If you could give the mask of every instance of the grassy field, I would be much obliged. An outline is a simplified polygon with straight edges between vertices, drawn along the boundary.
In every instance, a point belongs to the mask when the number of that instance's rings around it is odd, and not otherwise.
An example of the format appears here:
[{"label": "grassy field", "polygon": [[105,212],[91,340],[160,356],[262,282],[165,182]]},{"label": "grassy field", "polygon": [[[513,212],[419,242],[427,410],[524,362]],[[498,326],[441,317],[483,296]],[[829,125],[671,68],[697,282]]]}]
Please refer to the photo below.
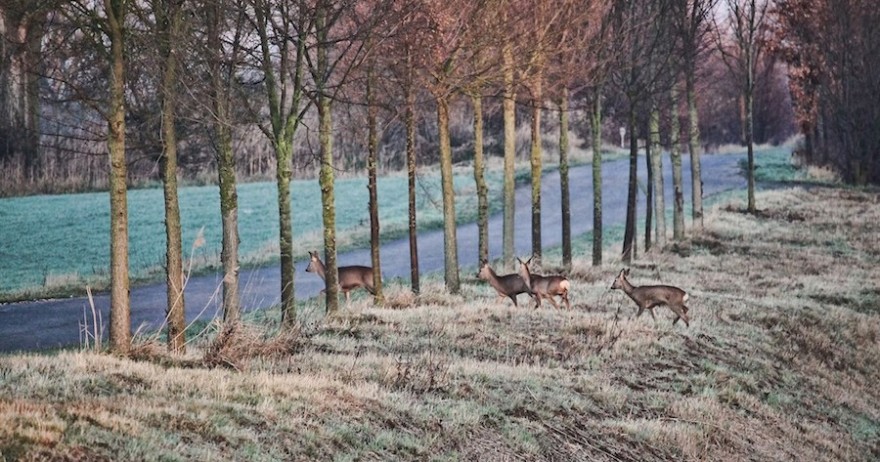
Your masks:
[{"label": "grassy field", "polygon": [[461,296],[446,295],[439,280],[428,280],[417,300],[401,286],[388,287],[389,307],[375,309],[362,294],[336,317],[317,316],[317,301],[303,302],[300,330],[277,336],[277,309],[254,313],[235,331],[212,329],[191,343],[185,357],[170,357],[152,338],[138,338],[133,359],[81,351],[0,356],[0,460],[625,460],[878,460],[880,454],[880,193],[814,185],[758,193],[759,214],[745,215],[741,199],[713,206],[707,213],[705,231],[638,260],[630,277],[634,284],[666,283],[680,286],[690,293],[691,327],[671,326],[669,309],[659,308],[656,326],[647,315],[631,320],[635,305],[620,292],[607,289],[621,266],[617,261],[591,268],[586,259],[578,260],[572,273],[574,310],[514,308],[498,301],[489,286],[467,279]]},{"label": "grassy field", "polygon": [[[3,244],[0,261],[0,301],[5,301],[82,292],[87,284],[99,289],[108,285],[109,245],[106,231],[109,227],[109,200],[106,193],[77,194],[0,199],[0,240]],[[162,189],[138,189],[129,192],[130,242],[131,275],[135,282],[160,280],[164,273],[165,239]],[[242,263],[246,265],[258,265],[277,260],[278,252],[277,196],[274,182],[242,183],[238,189]],[[194,242],[201,229],[207,244],[191,253],[186,247],[184,253],[191,254],[195,271],[209,270],[219,264],[221,232],[217,186],[193,186],[180,189],[180,198],[184,245]],[[336,184],[337,201],[337,224],[341,248],[362,245],[369,240],[368,198],[365,178],[342,178]],[[309,249],[322,248],[320,190],[316,180],[300,180],[292,184],[294,241],[296,254],[303,257]],[[406,232],[408,220],[407,183],[406,175],[395,174],[381,178],[379,183],[380,217],[384,238],[400,236]],[[441,195],[439,173],[431,172],[420,176],[417,189],[418,217],[420,230],[442,226]],[[471,171],[461,168],[455,178],[458,218],[462,222],[476,221],[476,192]],[[487,172],[493,212],[500,211],[502,187],[501,171]]]},{"label": "grassy field", "polygon": [[[109,200],[106,192],[0,198],[0,244],[0,303],[13,301],[84,294],[87,285],[100,292],[109,288]],[[129,190],[130,267],[133,284],[162,281],[164,276],[165,240],[163,199],[161,187]],[[274,182],[255,182],[238,185],[240,246],[241,264],[246,267],[269,264],[278,260],[277,190]],[[221,224],[219,216],[219,194],[216,186],[189,186],[179,189],[184,250],[195,274],[214,271],[220,266]],[[369,228],[367,178],[342,177],[335,181],[338,250],[369,246]],[[317,180],[297,180],[292,182],[294,257],[303,258],[308,250],[323,248],[320,191]],[[405,173],[399,172],[380,177],[378,189],[382,240],[404,236],[408,227],[407,179]],[[418,230],[442,227],[442,202],[439,172],[436,168],[422,168],[417,181]],[[476,191],[471,165],[455,167],[456,213],[458,223],[476,222]],[[503,183],[501,157],[488,157],[486,176],[490,198],[490,213],[501,213]],[[575,148],[570,160],[573,166],[590,161],[589,152]],[[606,161],[622,157],[625,153],[609,145],[602,153]],[[528,181],[529,167],[524,163],[517,168],[517,182]],[[201,232],[207,244],[196,249],[188,249]],[[554,158],[548,154],[545,171],[557,168]]]}]

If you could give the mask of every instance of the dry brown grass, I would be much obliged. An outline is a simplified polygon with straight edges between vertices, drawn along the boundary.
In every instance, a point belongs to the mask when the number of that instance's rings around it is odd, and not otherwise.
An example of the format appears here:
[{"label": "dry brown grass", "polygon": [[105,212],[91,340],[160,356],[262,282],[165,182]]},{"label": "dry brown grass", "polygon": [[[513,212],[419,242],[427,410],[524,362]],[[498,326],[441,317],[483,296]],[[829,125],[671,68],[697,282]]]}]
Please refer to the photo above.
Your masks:
[{"label": "dry brown grass", "polygon": [[144,341],[135,360],[85,352],[0,356],[0,460],[202,459],[271,460],[746,460],[876,460],[880,453],[880,301],[880,193],[816,187],[759,194],[760,214],[744,214],[739,203],[716,208],[707,216],[705,233],[641,259],[632,271],[633,284],[668,283],[685,288],[690,293],[691,328],[672,327],[670,310],[659,308],[656,327],[648,316],[632,319],[636,306],[621,293],[607,289],[621,264],[592,268],[584,256],[572,270],[574,310],[512,308],[509,301],[498,302],[491,288],[467,278],[461,296],[445,295],[440,280],[427,280],[418,299],[397,285],[386,289],[390,308],[375,308],[368,297],[357,298],[345,311],[278,338],[270,326],[244,324],[191,345],[185,358],[167,356],[162,345]]}]

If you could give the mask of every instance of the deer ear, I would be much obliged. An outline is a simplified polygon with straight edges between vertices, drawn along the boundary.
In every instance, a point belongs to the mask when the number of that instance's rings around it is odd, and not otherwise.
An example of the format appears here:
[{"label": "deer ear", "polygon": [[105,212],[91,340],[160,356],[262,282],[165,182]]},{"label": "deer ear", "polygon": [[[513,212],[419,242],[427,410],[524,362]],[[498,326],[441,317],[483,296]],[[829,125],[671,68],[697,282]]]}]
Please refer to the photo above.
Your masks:
[{"label": "deer ear", "polygon": [[630,272],[630,268],[626,268],[623,272],[624,272],[624,276],[629,276]]},{"label": "deer ear", "polygon": [[533,258],[533,256],[529,258],[525,263],[526,265],[530,264]]}]

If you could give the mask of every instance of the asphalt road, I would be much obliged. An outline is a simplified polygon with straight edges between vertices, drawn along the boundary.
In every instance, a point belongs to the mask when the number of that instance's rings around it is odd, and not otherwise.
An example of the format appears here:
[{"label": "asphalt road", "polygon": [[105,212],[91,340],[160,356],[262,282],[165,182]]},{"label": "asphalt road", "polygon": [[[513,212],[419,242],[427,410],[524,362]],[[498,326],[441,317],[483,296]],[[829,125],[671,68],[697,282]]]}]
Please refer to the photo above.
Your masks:
[{"label": "asphalt road", "polygon": [[[87,310],[91,316],[87,298],[74,298],[30,301],[0,305],[0,352],[30,351],[80,344],[80,325]],[[603,164],[603,227],[621,225],[625,220],[628,171],[628,158]],[[243,309],[248,311],[271,306],[279,302],[280,271],[277,266],[242,271],[240,275]],[[702,156],[704,197],[745,186],[745,180],[740,171],[739,163],[743,154]],[[586,165],[570,169],[572,236],[592,230],[592,166]],[[191,278],[185,290],[188,321],[198,318],[213,318],[221,305],[220,274]],[[156,327],[162,323],[166,304],[166,286],[162,283],[131,289],[131,314],[133,327]],[[542,185],[542,239],[544,249],[561,244],[560,188],[558,171],[544,175]],[[516,253],[525,256],[531,252],[530,185],[524,185],[516,189],[515,243]],[[384,279],[409,277],[409,250],[408,237],[384,243],[380,249]],[[443,271],[443,231],[437,230],[419,233],[419,261],[421,274]],[[457,236],[460,265],[468,271],[477,267],[477,224],[458,226]],[[323,282],[313,274],[305,272],[306,260],[297,263],[295,289],[297,298],[314,297],[323,287]],[[502,252],[502,215],[490,217],[490,257],[499,258]],[[339,265],[370,264],[369,249],[338,254]],[[109,294],[96,294],[94,299],[105,324],[109,319]],[[664,166],[666,205],[672,209],[671,172],[669,161],[665,157]],[[685,157],[683,166],[686,202],[690,200],[690,159]],[[645,164],[643,157],[639,164],[640,177],[644,175]],[[644,197],[639,200],[639,215],[644,213]]]}]

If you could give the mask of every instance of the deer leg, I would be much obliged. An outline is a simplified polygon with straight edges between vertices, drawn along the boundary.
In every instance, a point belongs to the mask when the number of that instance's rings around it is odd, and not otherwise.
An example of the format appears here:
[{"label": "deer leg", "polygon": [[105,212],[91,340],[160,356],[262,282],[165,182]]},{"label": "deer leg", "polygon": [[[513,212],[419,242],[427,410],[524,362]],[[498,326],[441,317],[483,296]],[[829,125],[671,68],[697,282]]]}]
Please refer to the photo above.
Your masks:
[{"label": "deer leg", "polygon": [[561,299],[565,304],[568,310],[572,309],[571,308],[570,302],[568,297],[569,293],[568,290],[566,290],[560,294]]},{"label": "deer leg", "polygon": [[542,304],[542,298],[540,293],[535,292],[535,309],[540,308]]},{"label": "deer leg", "polygon": [[675,320],[673,321],[673,325],[680,319],[684,320],[685,324],[689,327],[689,320],[686,313],[687,313],[688,309],[687,307],[682,305],[683,306],[670,306],[671,310],[675,312],[676,316]]},{"label": "deer leg", "polygon": [[548,299],[554,307],[554,308],[559,309],[559,306],[555,300],[555,297],[552,295],[548,295]]},{"label": "deer leg", "polygon": [[650,313],[652,318],[654,322],[655,328],[657,325],[657,321],[654,313],[653,308],[648,308],[649,313]]},{"label": "deer leg", "polygon": [[[518,308],[518,305],[516,295],[509,295],[508,297],[513,301],[514,305],[514,306]],[[503,300],[503,295],[502,298]]]}]

